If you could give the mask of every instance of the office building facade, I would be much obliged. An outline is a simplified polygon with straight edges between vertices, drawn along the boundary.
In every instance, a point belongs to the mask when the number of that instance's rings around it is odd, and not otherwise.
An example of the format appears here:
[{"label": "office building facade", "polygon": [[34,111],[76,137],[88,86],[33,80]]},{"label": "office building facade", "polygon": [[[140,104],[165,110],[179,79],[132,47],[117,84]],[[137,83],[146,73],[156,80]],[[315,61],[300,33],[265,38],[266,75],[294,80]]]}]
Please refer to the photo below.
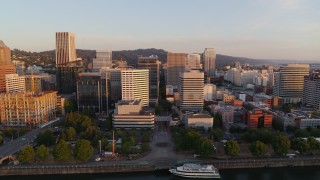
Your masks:
[{"label": "office building facade", "polygon": [[5,45],[3,41],[0,40],[0,93],[2,93],[6,92],[6,85],[5,78],[6,74],[12,74],[16,73],[16,71],[15,67],[11,61],[11,55],[10,48]]},{"label": "office building facade", "polygon": [[112,67],[112,52],[110,51],[96,51],[96,56],[93,60],[92,62],[93,64],[93,71],[96,72],[100,72],[101,69],[111,69]]},{"label": "office building facade", "polygon": [[206,77],[213,77],[215,76],[216,64],[216,54],[214,48],[205,48],[203,55],[204,63],[204,71],[206,75]]},{"label": "office building facade", "polygon": [[26,92],[25,76],[20,76],[17,74],[6,74],[5,78],[6,84],[6,92],[9,93],[22,92],[20,93]]},{"label": "office building facade", "polygon": [[97,113],[108,113],[108,103],[107,84],[106,77],[104,76],[100,73],[80,73],[79,75],[79,79],[77,83],[77,100],[78,110],[81,111],[88,110]]},{"label": "office building facade", "polygon": [[122,100],[130,100],[141,99],[142,101],[143,106],[149,106],[149,70],[145,69],[127,69],[125,70],[121,70],[121,82]]},{"label": "office building facade", "polygon": [[320,73],[318,72],[316,73],[312,73],[308,76],[305,76],[304,79],[304,84],[302,96],[302,106],[306,108],[309,108],[315,111],[320,111]]},{"label": "office building facade", "polygon": [[176,89],[178,88],[179,82],[180,73],[183,73],[185,70],[185,66],[187,58],[187,54],[183,53],[174,53],[168,52],[167,56],[167,60],[166,79],[166,83],[167,85],[171,85]]},{"label": "office building facade", "polygon": [[70,62],[75,61],[77,57],[76,57],[75,38],[74,33],[68,32],[56,32],[56,66],[58,67],[65,66]]},{"label": "office building facade", "polygon": [[273,94],[280,97],[284,99],[284,103],[296,103],[301,102],[302,95],[304,84],[304,76],[310,75],[309,74],[309,65],[307,64],[287,64],[289,65],[281,66],[279,72],[279,73],[274,74],[274,80],[275,84]]},{"label": "office building facade", "polygon": [[156,104],[158,103],[159,93],[160,72],[160,64],[161,64],[157,56],[152,56],[148,57],[139,57],[137,66],[139,70],[140,69],[148,69],[149,71],[149,102],[155,104]]},{"label": "office building facade", "polygon": [[180,96],[180,109],[183,110],[194,111],[198,111],[203,109],[204,97],[204,73],[198,70],[189,70],[191,71],[181,73],[180,78],[179,88]]}]

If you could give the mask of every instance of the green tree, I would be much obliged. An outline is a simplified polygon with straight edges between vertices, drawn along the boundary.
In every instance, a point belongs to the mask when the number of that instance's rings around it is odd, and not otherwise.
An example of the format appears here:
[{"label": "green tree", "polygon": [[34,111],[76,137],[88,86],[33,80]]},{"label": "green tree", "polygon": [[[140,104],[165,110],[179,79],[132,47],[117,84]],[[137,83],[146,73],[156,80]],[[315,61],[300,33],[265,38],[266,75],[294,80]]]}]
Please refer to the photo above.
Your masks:
[{"label": "green tree", "polygon": [[305,129],[297,129],[294,134],[294,135],[296,138],[299,137],[309,137],[310,136],[307,130]]},{"label": "green tree", "polygon": [[90,143],[90,141],[82,139],[77,141],[75,146],[74,153],[75,158],[79,160],[84,162],[86,161],[92,156],[93,152],[93,148]]},{"label": "green tree", "polygon": [[259,141],[256,141],[252,143],[250,147],[250,152],[251,150],[252,155],[259,157],[263,156],[265,155],[267,151],[267,147],[263,142]]},{"label": "green tree", "polygon": [[29,163],[33,161],[34,160],[35,154],[34,150],[32,146],[27,146],[23,148],[19,151],[19,157],[18,155],[19,162],[24,163]]},{"label": "green tree", "polygon": [[282,109],[285,113],[290,113],[293,107],[292,104],[291,104],[285,103],[287,104],[283,104]]},{"label": "green tree", "polygon": [[36,141],[38,145],[43,145],[41,144],[48,146],[50,146],[54,144],[55,143],[55,139],[52,131],[51,130],[47,130],[43,132],[40,132],[37,136]]},{"label": "green tree", "polygon": [[215,141],[219,141],[222,137],[223,133],[221,129],[217,128],[216,128],[212,130],[212,134],[213,138]]},{"label": "green tree", "polygon": [[2,135],[0,135],[0,145],[2,145],[4,141]]},{"label": "green tree", "polygon": [[237,156],[240,150],[239,143],[238,145],[237,141],[233,140],[229,140],[225,145],[225,151],[226,155],[233,157]]},{"label": "green tree", "polygon": [[71,151],[69,147],[68,143],[63,140],[60,140],[58,144],[55,146],[53,155],[54,155],[55,160],[62,161],[66,161],[70,160],[71,156]]},{"label": "green tree", "polygon": [[310,148],[311,151],[319,150],[320,148],[320,142],[313,137],[309,137],[308,140],[308,141]]},{"label": "green tree", "polygon": [[198,142],[198,144],[196,148],[196,153],[200,155],[202,157],[208,157],[212,155],[213,151],[213,145],[211,141],[212,140],[210,140],[206,138],[201,138]]},{"label": "green tree", "polygon": [[272,143],[272,146],[275,153],[279,155],[287,154],[290,147],[290,142],[288,138],[282,134],[278,133],[274,136]]},{"label": "green tree", "polygon": [[295,138],[291,140],[291,148],[298,151],[302,154],[305,152],[309,151],[310,147],[310,146],[307,140],[305,140],[301,138]]},{"label": "green tree", "polygon": [[273,130],[274,129],[282,132],[284,129],[284,125],[281,121],[275,120],[273,120],[272,123]]},{"label": "green tree", "polygon": [[50,155],[49,148],[48,148],[44,145],[40,145],[37,150],[37,155],[39,159],[43,161],[48,159],[49,155]]},{"label": "green tree", "polygon": [[73,127],[69,127],[66,131],[65,133],[66,135],[67,140],[71,140],[75,139],[76,135],[76,131]]},{"label": "green tree", "polygon": [[64,104],[65,112],[67,113],[71,112],[75,112],[77,109],[76,105],[76,101],[73,99],[68,99],[66,100],[65,100]]},{"label": "green tree", "polygon": [[310,133],[311,136],[316,137],[320,137],[320,129],[317,128],[313,128]]},{"label": "green tree", "polygon": [[214,116],[214,127],[222,127],[223,124],[222,119],[222,115],[220,113],[216,113]]}]

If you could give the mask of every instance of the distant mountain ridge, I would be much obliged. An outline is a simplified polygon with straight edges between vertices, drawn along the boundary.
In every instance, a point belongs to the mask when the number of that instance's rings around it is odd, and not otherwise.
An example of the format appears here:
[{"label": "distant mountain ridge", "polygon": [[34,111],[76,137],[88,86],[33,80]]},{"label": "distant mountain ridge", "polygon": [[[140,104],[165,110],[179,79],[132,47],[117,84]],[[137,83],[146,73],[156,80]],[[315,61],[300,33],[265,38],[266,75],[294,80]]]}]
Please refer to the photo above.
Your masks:
[{"label": "distant mountain ridge", "polygon": [[[45,67],[55,67],[55,50],[46,51],[40,52],[29,52],[17,49],[14,49],[11,51],[12,59],[18,59],[26,61],[26,65],[39,65]],[[114,60],[119,59],[123,59],[128,61],[128,65],[135,66],[137,60],[139,56],[144,56],[157,55],[160,61],[165,63],[167,58],[167,51],[160,49],[151,48],[149,49],[123,50],[121,51],[113,51],[112,55]],[[255,59],[240,57],[236,57],[218,54],[217,55],[217,66],[220,67],[233,64],[233,62],[237,61],[241,63],[246,63],[254,65],[261,64],[276,64],[297,63],[315,63],[318,61],[311,61],[305,62],[307,61],[283,60],[271,60]],[[87,50],[77,49],[76,52],[78,57],[81,57],[87,63],[91,62],[95,56],[96,52],[95,50]]]}]

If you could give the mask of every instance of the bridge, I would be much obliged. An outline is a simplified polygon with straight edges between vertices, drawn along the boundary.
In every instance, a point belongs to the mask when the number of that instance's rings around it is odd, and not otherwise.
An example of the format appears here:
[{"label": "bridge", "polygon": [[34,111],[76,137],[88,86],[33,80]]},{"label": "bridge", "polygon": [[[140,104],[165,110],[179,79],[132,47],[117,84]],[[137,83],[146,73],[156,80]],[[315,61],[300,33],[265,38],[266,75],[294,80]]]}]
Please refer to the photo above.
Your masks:
[{"label": "bridge", "polygon": [[15,156],[9,155],[7,156],[5,156],[0,159],[0,164],[4,163],[2,162],[6,160],[13,161],[16,159]]}]

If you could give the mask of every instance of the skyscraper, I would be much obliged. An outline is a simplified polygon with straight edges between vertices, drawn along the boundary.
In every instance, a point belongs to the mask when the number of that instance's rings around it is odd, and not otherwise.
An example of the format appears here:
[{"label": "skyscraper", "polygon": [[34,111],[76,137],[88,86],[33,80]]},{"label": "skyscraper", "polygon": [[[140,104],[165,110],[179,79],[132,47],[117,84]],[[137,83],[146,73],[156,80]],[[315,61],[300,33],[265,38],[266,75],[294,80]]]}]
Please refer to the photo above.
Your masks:
[{"label": "skyscraper", "polygon": [[79,75],[79,79],[77,83],[77,92],[78,110],[82,111],[85,110],[89,110],[96,113],[108,112],[107,101],[108,103],[107,94],[107,88],[106,79],[104,75],[100,73],[80,73]]},{"label": "skyscraper", "polygon": [[185,65],[186,70],[195,69],[199,69],[201,68],[200,64],[200,60],[201,58],[199,54],[188,54],[186,61],[186,65]]},{"label": "skyscraper", "polygon": [[75,38],[74,33],[68,32],[56,32],[56,65],[57,67],[66,66],[68,62],[76,61],[77,56],[76,58]]},{"label": "skyscraper", "polygon": [[76,86],[77,88],[76,81],[77,83],[79,73],[84,72],[83,61],[76,58],[75,39],[75,37],[73,33],[69,32],[57,32],[56,35],[56,63],[57,71],[56,75],[57,83],[57,89],[60,95],[61,94],[71,94],[76,92]]},{"label": "skyscraper", "polygon": [[187,55],[186,53],[174,53],[168,52],[167,57],[167,70],[166,79],[167,85],[171,85],[175,88],[176,90],[179,84],[179,79],[180,73],[184,72],[186,63]]},{"label": "skyscraper", "polygon": [[203,109],[204,95],[204,73],[198,70],[189,70],[191,71],[181,73],[180,78],[180,83],[179,87],[180,95],[180,110],[198,111],[202,109]]},{"label": "skyscraper", "polygon": [[142,101],[143,106],[149,106],[149,70],[145,69],[128,69],[126,70],[122,70],[121,73],[121,79],[122,87],[121,85],[122,93],[122,100],[130,100],[141,99]]},{"label": "skyscraper", "polygon": [[320,91],[320,73],[318,72],[314,72],[316,73],[312,73],[308,76],[305,76],[304,79],[304,85],[302,99],[302,106],[307,108],[311,108],[311,109],[316,111],[320,111],[320,95],[319,97]]},{"label": "skyscraper", "polygon": [[148,69],[149,71],[149,99],[150,103],[154,103],[156,104],[158,103],[159,93],[159,89],[160,71],[160,61],[159,61],[157,56],[151,56],[149,57],[139,57],[138,62],[138,69]]},{"label": "skyscraper", "polygon": [[203,54],[204,62],[204,71],[207,77],[214,77],[216,68],[216,54],[214,48],[205,48],[205,50]]},{"label": "skyscraper", "polygon": [[102,69],[111,69],[112,67],[112,52],[110,51],[96,51],[96,58],[93,59],[93,71],[95,72],[99,72],[101,68]]},{"label": "skyscraper", "polygon": [[11,55],[10,48],[5,45],[3,41],[0,40],[0,93],[1,93],[6,91],[6,87],[5,76],[7,74],[12,74],[16,73],[15,67],[11,61]]},{"label": "skyscraper", "polygon": [[289,64],[287,65],[281,66],[280,69],[279,73],[275,73],[274,80],[275,84],[273,94],[280,97],[284,98],[284,103],[296,103],[301,101],[304,83],[304,76],[310,75],[309,74],[309,65],[307,64]]}]

